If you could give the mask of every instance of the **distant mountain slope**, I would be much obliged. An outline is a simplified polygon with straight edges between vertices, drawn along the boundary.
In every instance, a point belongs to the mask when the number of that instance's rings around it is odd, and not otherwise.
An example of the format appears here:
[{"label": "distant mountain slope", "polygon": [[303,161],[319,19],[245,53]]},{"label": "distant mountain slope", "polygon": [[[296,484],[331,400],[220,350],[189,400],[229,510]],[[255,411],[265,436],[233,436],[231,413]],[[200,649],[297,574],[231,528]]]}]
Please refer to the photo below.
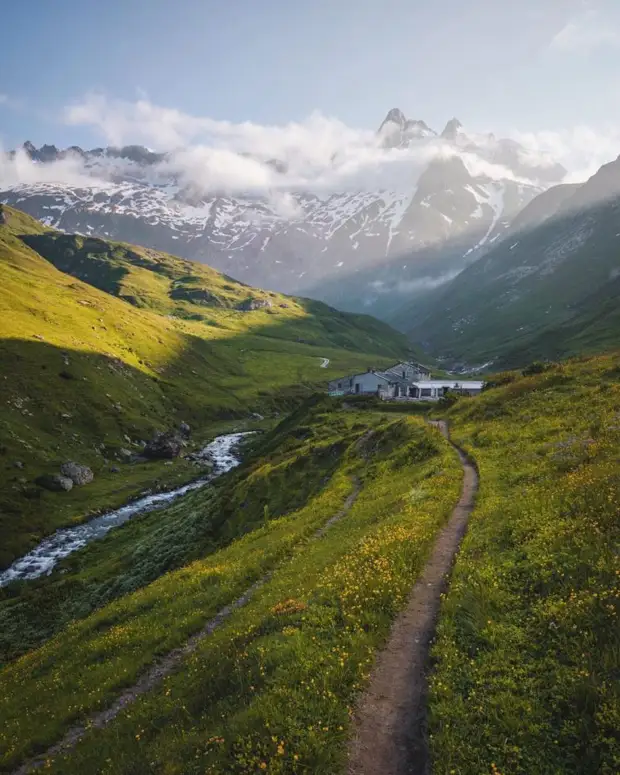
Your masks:
[{"label": "distant mountain slope", "polygon": [[[97,507],[125,500],[152,479],[177,472],[191,477],[192,465],[180,461],[168,470],[156,463],[123,467],[122,476],[109,470],[123,448],[134,450],[157,429],[164,430],[186,421],[201,435],[215,425],[249,418],[253,412],[268,414],[285,410],[335,374],[377,363],[385,365],[409,352],[405,337],[370,317],[343,314],[322,304],[260,291],[235,283],[207,267],[139,248],[47,232],[40,223],[11,208],[1,207],[0,220],[0,568],[48,531]],[[73,458],[90,465],[96,473],[94,484],[62,494],[44,492],[33,485],[38,474],[57,472],[59,464]],[[321,368],[324,357],[330,360],[328,368]],[[67,271],[58,271],[51,259]]]},{"label": "distant mountain slope", "polygon": [[441,133],[395,109],[389,112],[367,152],[376,155],[374,172],[361,179],[349,179],[359,160],[347,155],[347,148],[333,157],[328,174],[343,182],[326,187],[306,185],[287,179],[287,165],[276,159],[258,160],[274,184],[268,192],[236,193],[212,189],[187,178],[176,169],[174,154],[155,153],[139,146],[59,150],[55,146],[26,144],[16,153],[22,167],[28,168],[28,177],[4,174],[0,164],[0,201],[13,205],[63,231],[134,243],[206,263],[252,285],[323,299],[344,309],[388,315],[397,304],[419,293],[429,282],[437,284],[479,256],[482,248],[500,237],[511,220],[536,195],[565,176],[562,166],[527,163],[524,149],[512,141],[467,134],[457,119],[452,119]]},{"label": "distant mountain slope", "polygon": [[534,357],[556,357],[615,346],[620,342],[620,318],[617,311],[620,271],[620,159],[603,167],[582,186],[552,189],[530,204],[516,221],[505,239],[422,305],[399,311],[398,322],[431,353],[441,353],[449,363],[478,364],[489,362],[517,365]]}]

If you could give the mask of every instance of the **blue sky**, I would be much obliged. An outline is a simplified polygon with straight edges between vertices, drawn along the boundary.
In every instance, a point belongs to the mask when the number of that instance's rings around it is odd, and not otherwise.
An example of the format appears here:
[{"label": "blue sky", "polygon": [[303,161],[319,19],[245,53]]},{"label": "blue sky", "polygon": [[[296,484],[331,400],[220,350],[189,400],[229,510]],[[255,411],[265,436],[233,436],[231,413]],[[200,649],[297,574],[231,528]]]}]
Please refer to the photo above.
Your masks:
[{"label": "blue sky", "polygon": [[[594,132],[620,124],[620,104],[615,100],[620,78],[620,6],[617,0],[522,0],[518,4],[494,0],[424,0],[174,0],[32,0],[3,7],[0,37],[0,139],[6,148],[25,141],[94,146],[111,140],[97,120],[67,120],[67,106],[82,104],[89,94],[128,105],[140,100],[192,116],[265,125],[302,121],[314,111],[337,118],[349,127],[375,129],[389,108],[399,106],[409,117],[422,118],[439,131],[454,114],[469,128],[498,132],[566,132],[580,125]],[[134,140],[129,123],[121,135],[124,142]]]}]

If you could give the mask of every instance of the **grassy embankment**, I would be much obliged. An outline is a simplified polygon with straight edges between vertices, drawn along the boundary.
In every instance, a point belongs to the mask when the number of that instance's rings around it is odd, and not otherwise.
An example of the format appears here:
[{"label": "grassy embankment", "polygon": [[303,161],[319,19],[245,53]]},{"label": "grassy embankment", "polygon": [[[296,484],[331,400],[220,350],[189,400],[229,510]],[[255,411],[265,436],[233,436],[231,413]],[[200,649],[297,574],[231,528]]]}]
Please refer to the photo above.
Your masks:
[{"label": "grassy embankment", "polygon": [[[97,509],[116,507],[154,481],[173,484],[197,475],[194,467],[183,461],[129,465],[123,462],[121,448],[137,453],[153,432],[189,421],[199,442],[224,429],[246,425],[255,411],[271,418],[290,409],[331,376],[365,368],[371,364],[385,365],[408,353],[405,337],[367,316],[346,315],[318,303],[252,289],[202,265],[139,248],[46,231],[40,223],[18,211],[3,206],[0,221],[0,451],[0,567],[4,567],[57,527],[80,520]],[[90,465],[97,476],[91,485],[62,494],[45,492],[33,484],[38,475],[57,471],[60,463],[72,459]],[[248,311],[237,309],[250,298],[272,306]],[[323,357],[330,359],[329,369],[320,368]],[[121,473],[110,472],[111,464],[122,467]]]},{"label": "grassy embankment", "polygon": [[[49,764],[51,771],[117,773],[133,771],[193,773],[315,772],[332,774],[342,765],[351,708],[369,673],[375,651],[381,646],[458,494],[461,481],[460,462],[436,430],[428,428],[421,419],[336,409],[338,403],[325,400],[314,409],[298,415],[265,440],[260,459],[237,483],[236,529],[247,530],[243,504],[256,476],[270,482],[250,510],[263,503],[261,524],[246,535],[71,625],[39,649],[29,653],[1,671],[0,726],[5,770],[56,741],[71,724],[107,704],[157,656],[179,645],[218,610],[270,570],[274,573],[244,608],[236,612],[186,660],[179,671],[121,713],[106,729],[90,730],[74,752]],[[284,503],[277,471],[299,491],[309,465],[318,475],[298,503]],[[357,478],[362,491],[347,515],[319,538],[314,533],[341,509]],[[326,472],[312,461],[333,461]],[[291,473],[300,459],[298,482]]]},{"label": "grassy embankment", "polygon": [[476,459],[481,473],[481,491],[443,608],[434,655],[437,662],[430,695],[433,772],[437,775],[506,775],[615,774],[620,772],[620,553],[620,359],[617,355],[571,361],[528,376],[509,374],[499,380],[505,384],[484,393],[478,400],[458,402],[448,413],[454,439],[466,447]]}]

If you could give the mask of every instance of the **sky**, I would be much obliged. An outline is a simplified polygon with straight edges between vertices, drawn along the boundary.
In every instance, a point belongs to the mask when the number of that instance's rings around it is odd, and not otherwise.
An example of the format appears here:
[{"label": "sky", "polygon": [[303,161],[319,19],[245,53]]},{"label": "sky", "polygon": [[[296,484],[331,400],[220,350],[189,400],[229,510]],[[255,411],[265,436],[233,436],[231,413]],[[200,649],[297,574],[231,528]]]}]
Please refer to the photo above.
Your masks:
[{"label": "sky", "polygon": [[516,137],[535,149],[554,153],[566,166],[585,171],[620,154],[620,4],[615,0],[520,0],[519,4],[493,0],[424,0],[111,0],[31,0],[3,7],[0,34],[0,144],[13,149],[27,139],[40,144],[93,146],[139,142],[159,149],[196,141],[205,133],[241,135],[261,141],[275,126],[293,147],[302,134],[306,143],[332,148],[325,134],[347,140],[348,133],[375,132],[389,108],[400,107],[408,117],[422,119],[439,132],[451,116],[457,116],[469,130]]}]

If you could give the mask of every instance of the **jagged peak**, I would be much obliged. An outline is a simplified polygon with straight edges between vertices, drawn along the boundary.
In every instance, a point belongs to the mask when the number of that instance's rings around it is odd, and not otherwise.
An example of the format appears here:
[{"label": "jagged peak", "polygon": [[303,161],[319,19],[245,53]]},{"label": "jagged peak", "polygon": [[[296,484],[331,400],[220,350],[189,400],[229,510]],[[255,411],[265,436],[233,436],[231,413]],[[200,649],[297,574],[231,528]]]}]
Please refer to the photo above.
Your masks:
[{"label": "jagged peak", "polygon": [[405,127],[407,120],[403,112],[398,108],[393,108],[387,112],[386,117],[382,123],[379,132],[385,124],[390,123],[394,123],[401,127],[401,129]]},{"label": "jagged peak", "polygon": [[442,138],[450,140],[454,140],[463,126],[461,122],[455,117],[454,117],[448,121],[444,129],[441,134]]}]

